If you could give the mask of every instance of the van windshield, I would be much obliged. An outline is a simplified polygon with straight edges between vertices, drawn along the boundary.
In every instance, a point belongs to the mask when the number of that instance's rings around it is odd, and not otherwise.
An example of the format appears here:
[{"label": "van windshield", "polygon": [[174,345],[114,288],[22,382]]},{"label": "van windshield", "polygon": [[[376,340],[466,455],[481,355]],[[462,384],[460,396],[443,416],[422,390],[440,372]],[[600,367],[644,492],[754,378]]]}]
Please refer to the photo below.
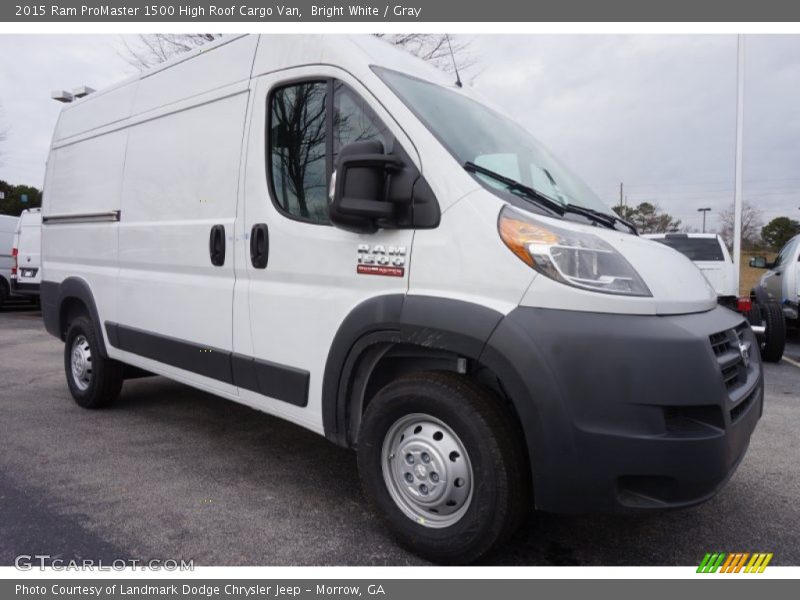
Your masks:
[{"label": "van windshield", "polygon": [[[394,92],[416,115],[462,165],[472,163],[532,188],[538,193],[562,205],[575,205],[608,214],[613,214],[611,210],[589,187],[573,174],[554,156],[520,125],[486,106],[464,95],[435,84],[391,70],[374,67],[373,69]],[[491,189],[507,190],[509,186],[494,178],[478,172],[474,174]]]}]

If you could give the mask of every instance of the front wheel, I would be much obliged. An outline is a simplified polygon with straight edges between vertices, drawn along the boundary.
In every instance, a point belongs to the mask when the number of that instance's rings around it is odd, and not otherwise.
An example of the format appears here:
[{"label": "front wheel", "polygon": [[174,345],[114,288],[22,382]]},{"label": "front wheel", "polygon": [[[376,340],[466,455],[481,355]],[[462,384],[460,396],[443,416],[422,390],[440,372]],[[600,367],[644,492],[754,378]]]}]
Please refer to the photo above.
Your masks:
[{"label": "front wheel", "polygon": [[82,407],[91,409],[105,407],[115,400],[120,393],[123,381],[123,367],[121,363],[102,356],[100,352],[99,337],[100,333],[96,331],[91,321],[85,317],[78,317],[70,323],[65,340],[64,357],[66,376],[70,391],[76,403]]},{"label": "front wheel", "polygon": [[501,401],[465,377],[443,372],[427,372],[404,377],[384,387],[368,405],[358,440],[358,463],[362,484],[371,502],[402,546],[421,556],[438,563],[470,563],[497,548],[517,529],[526,509],[528,478],[520,432]]}]

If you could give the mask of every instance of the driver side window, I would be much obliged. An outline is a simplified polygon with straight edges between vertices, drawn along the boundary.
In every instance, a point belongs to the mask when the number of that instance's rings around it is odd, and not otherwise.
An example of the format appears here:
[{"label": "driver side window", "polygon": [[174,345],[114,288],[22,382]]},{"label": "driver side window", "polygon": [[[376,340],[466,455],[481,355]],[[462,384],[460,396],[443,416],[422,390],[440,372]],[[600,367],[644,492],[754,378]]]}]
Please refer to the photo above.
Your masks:
[{"label": "driver side window", "polygon": [[772,266],[773,269],[777,268],[789,261],[796,245],[796,241],[792,240],[785,245],[779,252]]},{"label": "driver side window", "polygon": [[292,218],[318,224],[329,224],[328,207],[328,184],[341,148],[354,141],[376,140],[381,141],[386,152],[391,150],[394,140],[388,129],[363,99],[345,84],[336,80],[302,81],[281,87],[271,93],[269,101],[269,119],[267,146],[269,178],[273,202],[280,211]]}]

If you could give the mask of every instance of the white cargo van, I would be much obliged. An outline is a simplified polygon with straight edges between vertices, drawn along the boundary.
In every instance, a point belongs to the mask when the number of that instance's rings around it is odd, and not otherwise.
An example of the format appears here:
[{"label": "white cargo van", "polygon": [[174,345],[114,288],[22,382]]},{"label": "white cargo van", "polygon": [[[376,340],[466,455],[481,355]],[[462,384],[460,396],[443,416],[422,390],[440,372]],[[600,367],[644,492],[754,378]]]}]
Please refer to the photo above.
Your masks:
[{"label": "white cargo van", "polygon": [[564,513],[643,511],[687,506],[707,500],[725,483],[741,460],[762,411],[762,373],[754,336],[743,317],[717,306],[715,293],[689,259],[661,245],[641,238],[525,130],[447,75],[373,37],[261,36],[230,38],[64,107],[55,131],[47,169],[43,214],[43,314],[48,331],[64,340],[68,388],[80,406],[105,406],[121,392],[124,364],[160,374],[296,423],[356,451],[365,492],[401,543],[421,555],[440,562],[470,562],[497,547],[513,533],[529,507]]},{"label": "white cargo van", "polygon": [[35,300],[39,297],[42,272],[41,271],[41,212],[39,208],[25,210],[21,213],[14,236],[13,250],[16,260],[15,264],[16,272],[12,277],[11,282],[12,292]]},{"label": "white cargo van", "polygon": [[7,215],[0,215],[0,307],[1,309],[11,294],[11,283],[14,264],[13,247],[13,240],[18,221],[18,217]]}]

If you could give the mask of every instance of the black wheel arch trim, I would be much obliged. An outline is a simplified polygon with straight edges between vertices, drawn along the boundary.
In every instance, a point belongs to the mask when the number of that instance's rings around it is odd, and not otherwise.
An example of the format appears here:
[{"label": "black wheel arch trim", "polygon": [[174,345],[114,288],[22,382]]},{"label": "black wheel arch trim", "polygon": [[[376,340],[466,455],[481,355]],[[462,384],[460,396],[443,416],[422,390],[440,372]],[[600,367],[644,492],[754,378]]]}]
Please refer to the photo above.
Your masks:
[{"label": "black wheel arch trim", "polygon": [[[379,355],[385,347],[398,344],[406,344],[433,350],[442,350],[481,362],[489,369],[493,366],[482,362],[488,340],[505,315],[487,307],[457,299],[398,294],[372,297],[356,306],[342,322],[331,345],[326,363],[322,385],[322,413],[325,436],[338,445],[349,446],[354,442],[348,434],[350,397],[360,361],[380,359],[370,353]],[[487,355],[492,363],[502,362],[503,358],[496,355]],[[513,368],[507,364],[503,369],[508,373]]]},{"label": "black wheel arch trim", "polygon": [[108,358],[103,330],[92,291],[87,281],[77,277],[68,277],[61,282],[41,281],[40,296],[42,315],[46,330],[52,335],[64,341],[65,337],[64,323],[62,323],[62,309],[66,300],[73,298],[80,301],[87,309],[98,336],[101,357]]},{"label": "black wheel arch trim", "polygon": [[758,286],[752,289],[751,293],[755,298],[759,304],[767,304],[771,302],[778,302],[766,289],[760,286]]}]

